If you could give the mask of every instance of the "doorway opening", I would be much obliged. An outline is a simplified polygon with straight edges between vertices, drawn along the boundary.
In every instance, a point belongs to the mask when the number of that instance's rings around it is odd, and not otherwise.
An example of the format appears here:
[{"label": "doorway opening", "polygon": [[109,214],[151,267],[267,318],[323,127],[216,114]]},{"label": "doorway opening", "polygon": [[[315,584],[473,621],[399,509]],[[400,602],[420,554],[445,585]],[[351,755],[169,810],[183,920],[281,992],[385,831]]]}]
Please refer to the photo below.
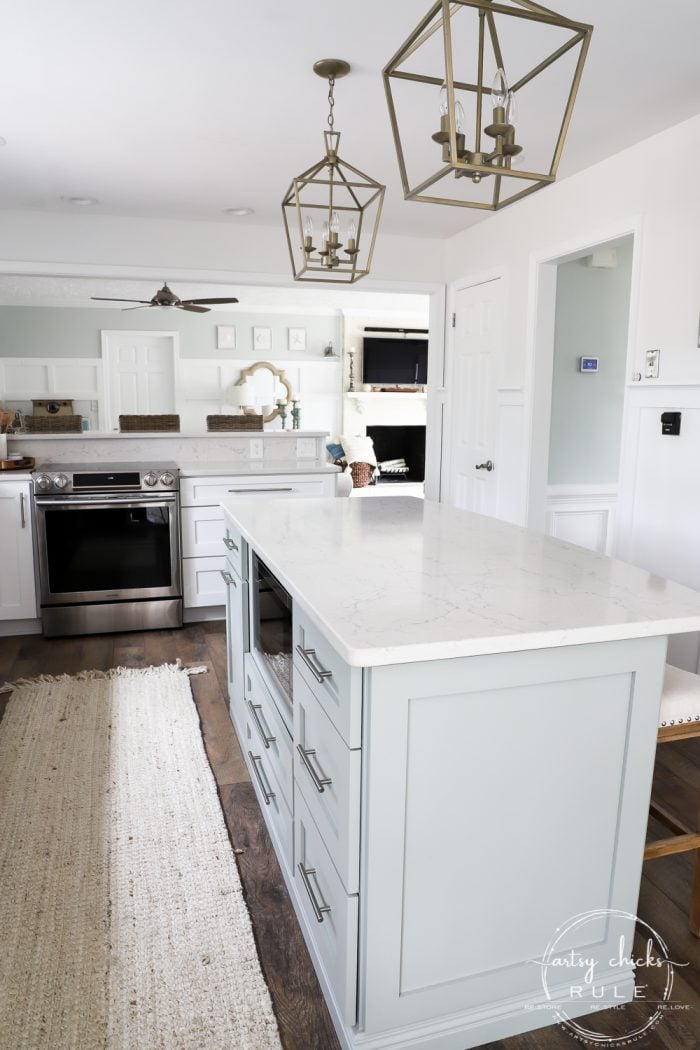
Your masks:
[{"label": "doorway opening", "polygon": [[538,530],[601,553],[611,554],[614,549],[622,433],[629,350],[630,309],[634,255],[634,236],[630,234],[542,264],[535,377],[529,525]]}]

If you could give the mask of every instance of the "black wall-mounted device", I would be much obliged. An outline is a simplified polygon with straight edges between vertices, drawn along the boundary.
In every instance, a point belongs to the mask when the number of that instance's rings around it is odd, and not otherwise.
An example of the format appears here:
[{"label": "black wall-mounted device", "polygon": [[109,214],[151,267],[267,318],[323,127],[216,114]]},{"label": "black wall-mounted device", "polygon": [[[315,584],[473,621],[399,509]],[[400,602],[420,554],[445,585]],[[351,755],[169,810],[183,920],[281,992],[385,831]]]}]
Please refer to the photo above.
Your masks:
[{"label": "black wall-mounted device", "polygon": [[671,435],[676,436],[680,434],[681,426],[681,412],[673,411],[675,412],[665,412],[661,414],[662,435]]}]

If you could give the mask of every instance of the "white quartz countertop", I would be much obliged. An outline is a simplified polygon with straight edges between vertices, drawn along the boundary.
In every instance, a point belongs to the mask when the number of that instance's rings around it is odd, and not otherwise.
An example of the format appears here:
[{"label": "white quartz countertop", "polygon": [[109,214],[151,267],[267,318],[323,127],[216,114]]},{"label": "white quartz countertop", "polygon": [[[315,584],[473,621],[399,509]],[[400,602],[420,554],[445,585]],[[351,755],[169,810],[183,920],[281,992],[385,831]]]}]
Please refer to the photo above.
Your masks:
[{"label": "white quartz countertop", "polygon": [[627,564],[491,518],[411,497],[362,499],[329,499],[225,501],[223,507],[234,524],[349,665],[370,666],[506,652],[688,632],[700,630],[700,593]]},{"label": "white quartz countertop", "polygon": [[330,463],[321,462],[313,459],[305,460],[248,460],[241,462],[230,461],[224,462],[178,462],[181,477],[231,476],[309,474],[331,474],[340,472],[340,467]]}]

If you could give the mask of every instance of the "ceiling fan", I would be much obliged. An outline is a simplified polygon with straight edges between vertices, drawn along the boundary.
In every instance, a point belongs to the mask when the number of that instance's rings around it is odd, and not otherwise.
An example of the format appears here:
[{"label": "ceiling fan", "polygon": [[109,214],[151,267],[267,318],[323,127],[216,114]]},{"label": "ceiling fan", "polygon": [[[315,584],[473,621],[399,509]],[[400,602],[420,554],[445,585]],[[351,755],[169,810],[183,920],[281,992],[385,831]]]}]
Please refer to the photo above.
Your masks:
[{"label": "ceiling fan", "polygon": [[165,282],[163,286],[150,300],[137,300],[100,297],[90,297],[96,301],[124,302],[137,303],[138,305],[124,308],[130,310],[154,307],[172,307],[186,311],[200,313],[209,312],[209,305],[235,304],[240,301],[236,298],[207,298],[182,300],[172,292]]}]

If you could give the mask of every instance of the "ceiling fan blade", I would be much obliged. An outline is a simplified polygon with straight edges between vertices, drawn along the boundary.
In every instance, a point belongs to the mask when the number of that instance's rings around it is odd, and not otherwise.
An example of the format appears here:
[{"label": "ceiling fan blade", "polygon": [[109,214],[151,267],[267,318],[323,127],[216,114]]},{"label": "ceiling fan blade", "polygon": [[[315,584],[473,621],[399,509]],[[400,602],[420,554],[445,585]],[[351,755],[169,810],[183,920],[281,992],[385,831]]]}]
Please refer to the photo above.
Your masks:
[{"label": "ceiling fan blade", "polygon": [[186,310],[184,311],[202,313],[209,312],[209,309],[206,307],[180,302],[182,303],[175,304],[177,309]]},{"label": "ceiling fan blade", "polygon": [[142,305],[135,306],[123,308],[121,312],[126,312],[134,310],[138,310],[148,308],[154,304],[149,303],[145,303]]},{"label": "ceiling fan blade", "polygon": [[207,304],[211,305],[224,304],[234,304],[240,301],[236,298],[198,298],[196,299],[182,300],[182,303],[186,305],[197,304]]},{"label": "ceiling fan blade", "polygon": [[97,301],[124,302],[129,302],[142,304],[146,305],[150,305],[150,301],[142,300],[135,300],[119,298],[91,297],[92,300]]}]

